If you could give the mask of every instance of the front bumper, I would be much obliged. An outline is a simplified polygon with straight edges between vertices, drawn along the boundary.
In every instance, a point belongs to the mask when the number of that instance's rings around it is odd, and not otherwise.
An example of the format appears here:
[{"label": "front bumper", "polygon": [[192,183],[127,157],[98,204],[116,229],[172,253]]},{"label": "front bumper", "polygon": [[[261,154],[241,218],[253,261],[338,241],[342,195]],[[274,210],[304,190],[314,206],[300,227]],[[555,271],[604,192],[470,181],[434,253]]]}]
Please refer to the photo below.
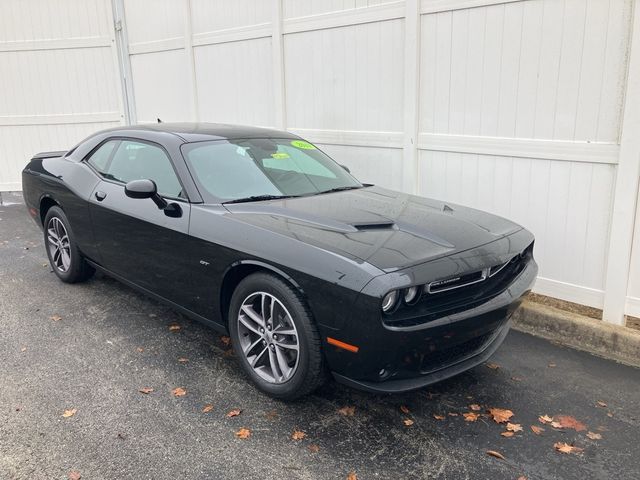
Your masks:
[{"label": "front bumper", "polygon": [[[354,325],[351,330],[342,331],[360,347],[358,353],[334,350],[327,353],[332,372],[337,381],[359,389],[374,392],[395,393],[414,390],[459,374],[487,360],[503,342],[509,330],[510,318],[534,283],[538,269],[533,257],[505,290],[490,300],[474,308],[431,321],[419,326],[403,329],[392,329],[384,326],[380,320],[364,330]],[[371,309],[368,315],[376,315]]]}]

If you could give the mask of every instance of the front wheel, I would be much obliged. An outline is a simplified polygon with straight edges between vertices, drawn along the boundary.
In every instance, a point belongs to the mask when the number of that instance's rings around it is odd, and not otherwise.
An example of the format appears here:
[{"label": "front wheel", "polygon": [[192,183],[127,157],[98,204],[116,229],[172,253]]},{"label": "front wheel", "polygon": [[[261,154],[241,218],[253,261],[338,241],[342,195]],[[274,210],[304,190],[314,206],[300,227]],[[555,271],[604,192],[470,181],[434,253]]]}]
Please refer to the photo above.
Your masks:
[{"label": "front wheel", "polygon": [[47,254],[52,268],[55,273],[63,282],[70,283],[75,283],[87,280],[94,274],[94,269],[86,261],[82,255],[76,244],[75,239],[66,216],[61,208],[54,206],[47,211],[44,223],[44,238]]},{"label": "front wheel", "polygon": [[229,328],[234,349],[244,371],[261,390],[276,398],[292,400],[311,392],[321,385],[324,380],[324,368],[319,335],[313,322],[311,312],[299,292],[277,277],[267,273],[257,273],[247,277],[238,285],[232,297],[229,312]]}]

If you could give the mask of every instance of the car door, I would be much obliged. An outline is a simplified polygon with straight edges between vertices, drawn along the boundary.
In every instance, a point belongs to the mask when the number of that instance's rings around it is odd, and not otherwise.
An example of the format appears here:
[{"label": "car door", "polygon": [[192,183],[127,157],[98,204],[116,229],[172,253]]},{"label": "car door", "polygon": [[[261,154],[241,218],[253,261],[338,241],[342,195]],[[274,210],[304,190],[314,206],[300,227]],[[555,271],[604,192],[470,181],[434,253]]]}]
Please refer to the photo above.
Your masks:
[{"label": "car door", "polygon": [[[95,236],[103,267],[123,278],[156,294],[183,305],[184,286],[190,275],[187,255],[188,233],[190,206],[168,154],[160,145],[136,139],[117,139],[108,141],[95,151],[97,155],[103,147],[110,152],[109,158],[89,156],[87,162],[102,178],[92,193],[89,208]],[[158,192],[167,202],[178,204],[182,213],[178,216],[169,216],[150,199],[133,199],[125,195],[124,186],[127,182],[138,179],[151,179],[156,183]],[[112,142],[114,146],[105,146]]]}]

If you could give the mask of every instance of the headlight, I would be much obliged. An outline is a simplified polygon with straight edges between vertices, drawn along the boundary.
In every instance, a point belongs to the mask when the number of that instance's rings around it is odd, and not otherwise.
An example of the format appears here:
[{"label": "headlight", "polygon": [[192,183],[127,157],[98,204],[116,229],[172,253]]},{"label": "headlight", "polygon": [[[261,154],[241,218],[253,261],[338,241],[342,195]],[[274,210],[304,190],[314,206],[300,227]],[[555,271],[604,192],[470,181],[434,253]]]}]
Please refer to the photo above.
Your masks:
[{"label": "headlight", "polygon": [[418,296],[419,289],[415,285],[404,290],[404,301],[406,304],[410,304],[416,300]]},{"label": "headlight", "polygon": [[398,292],[399,291],[395,290],[390,292],[383,297],[382,305],[382,309],[384,312],[388,312],[393,309],[395,305],[398,298]]}]

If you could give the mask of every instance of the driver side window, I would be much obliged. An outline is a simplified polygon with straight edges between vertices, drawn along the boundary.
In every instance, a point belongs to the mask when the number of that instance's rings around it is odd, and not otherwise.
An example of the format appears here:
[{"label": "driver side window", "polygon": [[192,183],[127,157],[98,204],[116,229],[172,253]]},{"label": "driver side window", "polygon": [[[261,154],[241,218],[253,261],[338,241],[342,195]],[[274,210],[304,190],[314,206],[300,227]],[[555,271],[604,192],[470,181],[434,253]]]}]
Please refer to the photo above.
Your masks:
[{"label": "driver side window", "polygon": [[[124,183],[134,180],[143,179],[151,179],[156,183],[158,192],[161,196],[177,198],[183,198],[182,187],[167,155],[160,147],[148,143],[129,140],[121,140],[109,164],[99,170],[105,178]],[[93,156],[88,161],[93,164]],[[101,148],[94,155],[100,153]],[[108,142],[104,147],[113,142]]]}]

